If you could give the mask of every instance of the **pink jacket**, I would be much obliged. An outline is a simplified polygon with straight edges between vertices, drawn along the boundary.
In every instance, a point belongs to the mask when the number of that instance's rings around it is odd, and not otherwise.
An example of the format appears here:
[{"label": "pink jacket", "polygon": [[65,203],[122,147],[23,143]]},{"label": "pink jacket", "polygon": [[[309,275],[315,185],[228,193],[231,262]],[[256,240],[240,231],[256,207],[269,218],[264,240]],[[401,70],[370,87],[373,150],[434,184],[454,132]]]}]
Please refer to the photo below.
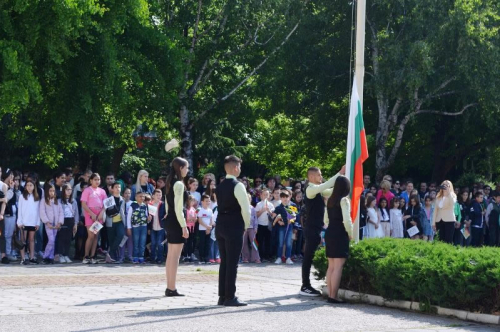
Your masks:
[{"label": "pink jacket", "polygon": [[58,204],[54,204],[51,200],[50,205],[46,205],[45,199],[41,199],[40,204],[40,217],[41,221],[45,224],[50,223],[54,226],[57,224],[64,224],[64,215],[62,207],[62,203],[58,200]]},{"label": "pink jacket", "polygon": [[377,194],[376,198],[377,204],[379,203],[381,198],[384,197],[386,198],[388,202],[388,206],[390,206],[391,201],[395,196],[392,192],[388,191],[387,192],[384,196],[383,191],[384,190],[380,189]]}]

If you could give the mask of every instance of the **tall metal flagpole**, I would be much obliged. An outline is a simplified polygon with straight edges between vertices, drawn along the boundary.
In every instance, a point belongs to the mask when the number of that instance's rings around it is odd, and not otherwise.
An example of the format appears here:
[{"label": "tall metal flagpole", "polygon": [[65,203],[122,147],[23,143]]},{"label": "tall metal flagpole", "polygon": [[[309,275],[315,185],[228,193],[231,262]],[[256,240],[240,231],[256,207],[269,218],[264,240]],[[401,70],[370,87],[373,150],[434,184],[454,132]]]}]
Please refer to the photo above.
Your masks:
[{"label": "tall metal flagpole", "polygon": [[[356,84],[362,109],[363,109],[363,94],[364,76],[365,70],[364,61],[365,39],[365,32],[366,10],[366,0],[357,0],[356,28],[356,37],[355,60],[355,76]],[[358,213],[354,225],[354,239],[356,243],[359,242],[359,220],[360,210],[358,206]]]}]

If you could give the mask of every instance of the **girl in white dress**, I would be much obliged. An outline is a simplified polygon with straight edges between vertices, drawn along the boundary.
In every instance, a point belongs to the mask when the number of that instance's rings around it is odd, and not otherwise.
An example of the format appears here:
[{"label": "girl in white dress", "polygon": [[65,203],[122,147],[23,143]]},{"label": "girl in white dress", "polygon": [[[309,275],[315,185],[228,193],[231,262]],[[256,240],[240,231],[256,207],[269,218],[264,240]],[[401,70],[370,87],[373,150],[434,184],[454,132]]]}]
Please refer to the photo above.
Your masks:
[{"label": "girl in white dress", "polygon": [[404,236],[404,228],[402,218],[402,212],[400,208],[400,200],[397,198],[393,198],[391,202],[390,219],[391,238],[403,238]]},{"label": "girl in white dress", "polygon": [[366,226],[367,232],[367,238],[382,238],[384,235],[378,216],[376,209],[376,198],[370,195],[367,199],[367,228]]}]

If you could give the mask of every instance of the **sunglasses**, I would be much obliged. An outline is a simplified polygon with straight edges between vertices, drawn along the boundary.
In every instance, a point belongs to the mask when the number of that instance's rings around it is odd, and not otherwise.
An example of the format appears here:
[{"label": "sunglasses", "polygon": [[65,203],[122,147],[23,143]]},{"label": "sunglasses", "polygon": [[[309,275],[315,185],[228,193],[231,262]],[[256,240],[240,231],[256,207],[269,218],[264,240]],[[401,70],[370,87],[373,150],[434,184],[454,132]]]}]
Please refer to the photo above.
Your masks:
[{"label": "sunglasses", "polygon": [[400,182],[397,182],[394,184],[399,185],[400,185]]}]

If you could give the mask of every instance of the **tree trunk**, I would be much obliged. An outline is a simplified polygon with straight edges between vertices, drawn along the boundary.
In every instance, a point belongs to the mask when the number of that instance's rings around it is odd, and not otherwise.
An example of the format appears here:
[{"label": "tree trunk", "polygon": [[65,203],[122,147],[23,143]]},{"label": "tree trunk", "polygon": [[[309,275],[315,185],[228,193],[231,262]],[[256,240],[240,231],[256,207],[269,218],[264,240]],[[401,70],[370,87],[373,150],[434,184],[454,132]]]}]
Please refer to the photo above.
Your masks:
[{"label": "tree trunk", "polygon": [[187,160],[189,164],[190,174],[194,174],[193,169],[194,171],[193,158],[193,145],[192,130],[190,126],[189,115],[189,111],[186,104],[182,101],[180,109],[180,128],[181,148],[180,155]]},{"label": "tree trunk", "polygon": [[110,170],[115,173],[116,177],[117,176],[120,169],[120,165],[127,148],[126,146],[121,146],[119,147],[115,147],[113,151],[113,156],[111,165]]}]

